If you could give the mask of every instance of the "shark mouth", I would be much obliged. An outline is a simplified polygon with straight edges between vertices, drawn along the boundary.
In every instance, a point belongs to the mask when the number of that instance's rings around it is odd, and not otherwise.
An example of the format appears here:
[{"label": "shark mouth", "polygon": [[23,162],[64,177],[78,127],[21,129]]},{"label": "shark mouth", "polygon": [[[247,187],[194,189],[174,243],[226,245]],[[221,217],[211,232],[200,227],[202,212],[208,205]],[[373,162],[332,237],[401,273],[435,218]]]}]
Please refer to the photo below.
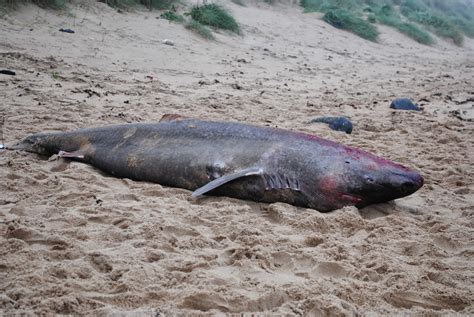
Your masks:
[{"label": "shark mouth", "polygon": [[358,205],[362,203],[363,203],[363,198],[357,195],[350,194],[346,193],[341,193],[340,192],[339,197],[345,204],[346,202],[349,203],[351,205]]}]

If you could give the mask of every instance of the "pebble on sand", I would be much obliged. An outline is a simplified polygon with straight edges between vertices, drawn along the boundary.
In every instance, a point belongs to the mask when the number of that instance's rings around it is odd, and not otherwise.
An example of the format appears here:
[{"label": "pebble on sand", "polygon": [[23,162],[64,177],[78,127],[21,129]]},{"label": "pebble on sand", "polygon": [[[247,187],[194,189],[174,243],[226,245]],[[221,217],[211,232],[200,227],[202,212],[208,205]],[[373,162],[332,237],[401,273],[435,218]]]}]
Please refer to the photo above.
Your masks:
[{"label": "pebble on sand", "polygon": [[417,105],[413,103],[411,99],[407,98],[397,98],[392,101],[390,105],[390,108],[398,110],[410,110],[419,111],[421,110]]},{"label": "pebble on sand", "polygon": [[320,122],[321,123],[325,123],[329,125],[329,126],[332,130],[345,132],[350,135],[353,129],[353,126],[351,122],[348,118],[343,116],[338,116],[340,117],[319,117],[311,120],[310,123]]}]

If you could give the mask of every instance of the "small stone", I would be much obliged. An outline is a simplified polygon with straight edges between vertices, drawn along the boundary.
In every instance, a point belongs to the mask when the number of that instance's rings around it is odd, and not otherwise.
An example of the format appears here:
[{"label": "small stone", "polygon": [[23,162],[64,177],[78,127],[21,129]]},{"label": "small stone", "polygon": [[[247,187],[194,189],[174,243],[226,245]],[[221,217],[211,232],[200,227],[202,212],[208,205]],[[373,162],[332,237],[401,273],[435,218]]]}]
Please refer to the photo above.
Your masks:
[{"label": "small stone", "polygon": [[345,132],[350,135],[353,129],[353,126],[350,120],[346,117],[341,116],[339,117],[321,117],[313,119],[308,123],[325,123],[329,125],[329,126],[332,130]]},{"label": "small stone", "polygon": [[393,100],[391,104],[390,103],[390,108],[398,110],[409,110],[420,111],[421,109],[415,104],[410,100],[412,99],[404,98],[398,98],[394,100]]}]

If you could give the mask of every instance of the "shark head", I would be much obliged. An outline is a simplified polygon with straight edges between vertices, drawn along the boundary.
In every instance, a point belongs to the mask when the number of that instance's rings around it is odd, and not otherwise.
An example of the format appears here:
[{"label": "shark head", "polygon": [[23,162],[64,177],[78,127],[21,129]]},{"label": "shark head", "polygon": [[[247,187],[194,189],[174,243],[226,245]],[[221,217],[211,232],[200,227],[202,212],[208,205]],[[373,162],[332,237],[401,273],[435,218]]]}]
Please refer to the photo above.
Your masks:
[{"label": "shark head", "polygon": [[353,198],[357,207],[363,207],[370,204],[384,202],[404,197],[412,194],[422,187],[424,182],[423,178],[419,173],[401,165],[365,152],[359,150],[351,152],[353,153],[344,159],[344,166],[345,173],[343,178],[343,189],[342,194],[349,198]]},{"label": "shark head", "polygon": [[321,191],[328,201],[328,205],[335,206],[333,209],[348,205],[353,205],[359,207],[363,207],[372,204],[384,202],[404,197],[412,194],[422,187],[424,182],[423,178],[419,173],[401,165],[355,148],[343,147],[344,154],[333,158],[329,166],[328,171],[319,181],[318,185]]}]

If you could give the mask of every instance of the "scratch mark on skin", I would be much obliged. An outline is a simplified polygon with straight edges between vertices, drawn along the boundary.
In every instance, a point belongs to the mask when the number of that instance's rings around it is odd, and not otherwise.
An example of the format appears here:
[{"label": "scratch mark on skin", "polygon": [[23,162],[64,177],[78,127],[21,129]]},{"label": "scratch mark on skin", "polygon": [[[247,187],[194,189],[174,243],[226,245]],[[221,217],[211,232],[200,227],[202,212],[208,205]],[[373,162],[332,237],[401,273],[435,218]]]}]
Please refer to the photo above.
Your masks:
[{"label": "scratch mark on skin", "polygon": [[127,139],[134,135],[136,133],[137,129],[136,127],[133,127],[127,130],[126,131],[123,136],[124,139]]}]

